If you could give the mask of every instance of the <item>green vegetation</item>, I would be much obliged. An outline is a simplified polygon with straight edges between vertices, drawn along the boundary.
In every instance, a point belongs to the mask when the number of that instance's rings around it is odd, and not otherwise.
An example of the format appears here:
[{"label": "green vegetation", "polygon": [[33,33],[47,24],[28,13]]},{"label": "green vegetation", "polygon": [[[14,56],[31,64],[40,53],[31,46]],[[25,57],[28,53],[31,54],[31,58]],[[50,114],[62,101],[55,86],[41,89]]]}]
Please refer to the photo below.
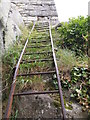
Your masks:
[{"label": "green vegetation", "polygon": [[[6,83],[3,85],[3,89],[5,86],[5,84],[9,84],[8,87],[8,95],[6,91],[6,95],[4,90],[3,94],[3,103],[6,103],[4,104],[3,105],[3,111],[5,111],[9,94],[11,85],[12,84],[13,76],[15,69],[15,67],[19,58],[21,51],[24,45],[27,38],[28,38],[29,41],[27,46],[37,46],[48,45],[50,44],[49,37],[49,33],[45,32],[39,32],[35,29],[31,35],[32,36],[29,36],[30,28],[28,28],[24,27],[26,28],[21,28],[22,30],[22,37],[21,35],[20,40],[15,43],[12,47],[13,48],[8,49],[7,53],[4,54],[3,59],[3,65],[5,68],[3,67],[3,72],[4,70],[3,77],[3,81],[7,79],[6,78],[9,80],[4,82]],[[26,60],[31,61],[29,60],[34,60],[36,61],[31,64],[32,63],[23,64],[25,63],[20,64],[20,68],[18,72],[19,74],[22,73],[26,73],[43,72],[52,70],[53,66],[53,62],[51,61],[48,62],[48,63],[44,61],[42,62],[35,60],[38,59],[47,59],[52,58],[52,57],[51,53],[47,53],[47,51],[51,51],[51,46],[46,46],[48,47],[35,48],[31,48],[27,47],[25,51],[25,53],[30,52],[28,53],[39,52],[46,51],[46,53],[44,54],[36,54],[26,55],[24,54],[22,59],[25,61]],[[19,77],[17,77],[16,86],[15,92],[20,92],[28,90],[33,90],[37,91],[39,90],[41,91],[46,90],[48,89],[46,85],[44,84],[47,82],[43,82],[43,79],[41,75],[39,75],[32,77],[33,76],[23,77],[25,76]],[[17,116],[17,108],[15,108],[15,104],[14,103],[13,108],[14,113],[12,113],[12,118],[13,120],[13,116]],[[39,42],[42,38],[42,40],[46,39],[47,40],[46,44],[45,42],[41,43],[37,43],[38,40]],[[32,43],[32,41],[36,41],[36,43]],[[16,98],[13,100],[16,101]],[[11,70],[11,74],[10,72]],[[16,110],[16,114],[15,112]]]},{"label": "green vegetation", "polygon": [[76,56],[75,58],[75,53],[67,49],[58,49],[57,54],[56,52],[57,58],[59,61],[56,62],[58,62],[58,66],[60,71],[65,71],[70,70],[75,66],[77,65]]},{"label": "green vegetation", "polygon": [[[71,18],[68,23],[61,23],[61,27],[58,27],[57,30],[55,29],[52,30],[54,41],[55,48],[57,48],[57,53],[56,51],[58,65],[60,72],[61,81],[63,89],[67,89],[70,91],[71,95],[70,97],[75,100],[75,99],[83,106],[83,110],[88,110],[90,113],[89,109],[90,101],[90,97],[89,89],[90,83],[88,69],[88,57],[87,53],[88,35],[88,18],[89,17],[85,18],[81,16],[77,18]],[[53,83],[56,88],[58,88],[57,84],[57,80],[55,79],[54,78]],[[58,36],[60,37],[57,37]]]},{"label": "green vegetation", "polygon": [[89,90],[90,82],[88,74],[88,69],[86,68],[77,68],[75,66],[71,72],[71,82],[76,84],[78,82],[79,83],[78,87],[75,87],[71,89],[74,90],[72,94],[71,93],[71,97],[76,97],[77,99],[78,101],[79,99],[80,104],[82,104],[85,108],[83,109],[87,108],[85,109],[89,109],[90,100],[89,95]]},{"label": "green vegetation", "polygon": [[2,94],[3,108],[3,115],[4,113],[5,112],[8,99],[10,91],[13,78],[14,73],[15,71],[15,67],[19,58],[23,45],[22,46],[21,41],[19,41],[15,43],[12,47],[13,48],[8,49],[8,50],[2,57],[2,87],[3,91]]},{"label": "green vegetation", "polygon": [[79,55],[85,53],[86,55],[87,51],[87,45],[88,41],[87,39],[88,35],[87,37],[88,27],[88,18],[85,18],[81,16],[77,18],[72,18],[68,20],[70,21],[65,23],[61,23],[62,25],[62,26],[58,28],[58,30],[60,33],[59,37],[63,39],[60,39],[59,44],[61,47],[62,48],[67,48],[73,51],[75,51],[76,55]]},{"label": "green vegetation", "polygon": [[[4,82],[7,78],[8,84],[9,82],[11,83],[13,81],[11,80],[11,82],[10,82],[10,80],[11,78],[12,79],[13,75],[12,78],[11,76],[14,71],[14,69],[17,63],[20,56],[20,54],[23,48],[23,42],[25,42],[27,37],[28,37],[28,30],[25,26],[25,28],[23,28],[22,33],[22,35],[19,40],[15,42],[12,46],[12,48],[10,45],[10,49],[9,47],[7,51],[6,50],[3,56],[2,57],[2,61],[3,65],[2,63],[3,67],[3,80]],[[8,73],[10,74],[7,74]]]},{"label": "green vegetation", "polygon": [[[73,101],[73,98],[77,100],[82,106],[83,104],[83,110],[88,110],[89,112],[90,99],[89,95],[90,97],[89,89],[90,83],[88,69],[88,65],[87,46],[87,34],[88,18],[85,18],[81,16],[79,17],[70,19],[68,23],[62,23],[62,26],[57,29],[57,30],[53,27],[52,32],[56,54],[58,66],[60,73],[61,83],[64,91],[65,90],[71,91],[70,93],[70,97]],[[22,30],[22,36],[20,37],[20,41],[18,41],[4,54],[3,59],[3,81],[8,80],[2,85],[4,86],[8,84],[9,90],[8,89],[8,94],[4,92],[3,96],[3,100],[6,100],[8,96],[13,77],[13,74],[22,49],[25,42],[28,37],[29,41],[28,46],[33,46],[50,45],[50,39],[47,32],[43,33],[44,32],[39,32],[35,29],[31,35],[32,36],[29,36],[29,32],[31,28],[32,24],[29,28],[21,28]],[[56,88],[57,90],[58,88],[56,76],[57,75],[49,76],[54,79],[52,83],[52,79],[50,82],[42,82],[42,76],[38,75],[39,76],[29,77],[18,77],[17,79],[16,92],[27,90],[41,90],[39,91],[46,90],[52,90]],[[28,73],[32,72],[33,73],[36,71],[47,71],[52,70],[53,66],[52,61],[48,62],[39,62],[35,59],[47,59],[51,58],[52,54],[44,54],[40,55],[33,54],[28,56],[26,55],[23,56],[23,60],[35,60],[35,63],[31,64],[29,63],[20,65],[19,73]],[[35,48],[27,48],[25,52],[36,52],[47,51],[51,51],[51,46],[47,46],[49,47]],[[55,103],[54,101],[55,106],[59,106],[60,108],[60,104],[58,101],[60,100],[59,96],[54,96]],[[44,39],[48,41],[47,43],[38,43],[37,41],[44,40]],[[65,101],[65,105],[67,109],[72,109],[69,105],[67,108],[67,104]],[[14,117],[17,117],[18,111],[18,110],[14,108],[16,112]],[[31,43],[31,41],[35,41],[37,42],[35,43]],[[5,109],[6,104],[2,107]],[[51,86],[47,85],[50,83]]]},{"label": "green vegetation", "polygon": [[28,36],[28,28],[25,27],[21,29],[22,31],[22,35],[19,40],[18,40],[11,46],[9,47],[7,51],[5,51],[4,55],[2,57],[2,86],[3,94],[2,92],[3,106],[3,115],[6,109],[7,102],[9,95],[10,91],[13,78],[14,72],[15,72],[15,68],[20,56],[21,52],[23,48],[23,44],[24,44]]}]

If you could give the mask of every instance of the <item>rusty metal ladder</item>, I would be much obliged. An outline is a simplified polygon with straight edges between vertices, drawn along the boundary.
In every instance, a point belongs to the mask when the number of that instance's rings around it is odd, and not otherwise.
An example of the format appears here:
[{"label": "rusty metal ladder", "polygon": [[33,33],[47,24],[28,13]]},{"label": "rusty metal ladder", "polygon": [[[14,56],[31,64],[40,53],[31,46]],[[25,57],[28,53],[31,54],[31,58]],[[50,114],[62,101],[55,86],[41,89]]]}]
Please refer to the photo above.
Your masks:
[{"label": "rusty metal ladder", "polygon": [[[46,45],[45,45],[47,41],[46,38],[45,39],[43,35],[44,40],[35,41],[32,37],[31,39],[32,39],[31,43],[41,43],[41,42],[45,44],[40,46],[38,45],[39,46],[32,45],[34,46],[29,45],[29,39],[27,39],[23,49],[20,56],[19,60],[16,67],[15,73],[13,78],[13,82],[11,86],[11,90],[10,93],[7,107],[5,115],[5,119],[6,118],[8,119],[10,116],[12,107],[13,99],[15,96],[30,95],[45,94],[50,94],[59,93],[60,97],[61,105],[62,108],[63,120],[67,119],[66,118],[66,112],[65,110],[63,97],[62,92],[61,84],[60,79],[59,72],[56,59],[56,55],[55,54],[53,41],[52,36],[51,30],[50,19],[48,23],[47,21],[44,25],[44,23],[41,24],[44,26],[40,27],[36,27],[36,30],[39,32],[44,32],[44,30],[49,32],[50,44]],[[58,90],[48,91],[42,91],[34,92],[36,91],[30,92],[25,92],[19,93],[15,93],[16,82],[18,77],[23,76],[30,76],[39,75],[43,75],[47,74],[45,75],[50,74],[56,74],[58,83]],[[51,61],[54,63],[55,68],[56,69],[52,71],[52,70],[46,72],[46,71],[41,72],[37,72],[31,73],[33,72],[27,73],[19,73],[20,65],[22,64],[35,62],[37,60],[38,63],[39,62],[44,62],[42,61],[46,62]],[[39,54],[39,55],[42,54],[48,54],[49,56],[49,54],[53,57],[51,58],[38,59],[37,58],[35,59],[31,60],[27,60],[23,59],[23,56],[34,55],[35,53],[36,55]],[[47,47],[49,46],[51,47],[51,51],[33,52],[34,53],[28,52],[26,52],[26,47],[27,49],[30,48],[42,48]],[[33,31],[35,27],[35,22],[30,33],[30,36]],[[45,25],[46,23],[48,25]]]}]

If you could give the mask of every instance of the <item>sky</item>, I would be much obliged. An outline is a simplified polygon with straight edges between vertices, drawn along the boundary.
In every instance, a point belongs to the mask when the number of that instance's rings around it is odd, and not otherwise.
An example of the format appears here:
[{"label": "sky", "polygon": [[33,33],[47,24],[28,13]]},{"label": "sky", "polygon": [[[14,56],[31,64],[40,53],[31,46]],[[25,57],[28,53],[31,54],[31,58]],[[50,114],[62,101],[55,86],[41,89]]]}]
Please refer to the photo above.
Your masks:
[{"label": "sky", "polygon": [[88,14],[88,3],[90,0],[54,0],[56,5],[57,12],[58,14],[59,20],[60,22],[64,21],[62,22],[68,21],[68,19],[72,17],[76,17],[81,15],[86,17]]}]

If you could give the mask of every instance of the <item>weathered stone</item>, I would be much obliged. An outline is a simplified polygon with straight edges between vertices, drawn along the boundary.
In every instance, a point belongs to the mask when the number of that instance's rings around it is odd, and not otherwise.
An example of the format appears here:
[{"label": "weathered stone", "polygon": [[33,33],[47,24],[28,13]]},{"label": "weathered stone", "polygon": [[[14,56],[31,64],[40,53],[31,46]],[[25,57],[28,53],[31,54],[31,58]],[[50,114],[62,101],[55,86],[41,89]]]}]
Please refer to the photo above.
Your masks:
[{"label": "weathered stone", "polygon": [[9,49],[7,48],[11,46],[9,45],[11,45],[16,41],[16,37],[20,36],[21,32],[19,28],[14,22],[11,18],[8,18],[7,25],[7,29],[5,37],[5,49]]},{"label": "weathered stone", "polygon": [[16,26],[24,25],[22,17],[18,11],[18,9],[16,5],[15,4],[11,4],[11,15],[10,16],[15,23],[16,24],[18,25]]},{"label": "weathered stone", "polygon": [[3,49],[3,25],[1,20],[0,22],[0,56],[1,56]]},{"label": "weathered stone", "polygon": [[19,98],[21,99],[17,99],[17,103],[16,104],[17,108],[19,111],[18,117],[16,118],[32,118],[34,119],[41,118],[45,119],[44,118],[48,119],[46,118],[53,118],[51,119],[57,118],[61,118],[61,111],[60,109],[55,107],[54,104],[53,100],[52,99],[49,95],[35,95],[33,96],[23,96]]},{"label": "weathered stone", "polygon": [[3,53],[4,49],[4,45],[5,41],[4,36],[5,38],[5,34],[3,35],[6,25],[8,19],[8,15],[10,7],[10,0],[1,0],[0,5],[0,46],[1,50],[0,53],[2,51],[1,55]]},{"label": "weathered stone", "polygon": [[[28,21],[29,24],[29,21],[27,19],[28,15],[29,17],[33,17],[33,19],[31,19],[31,21],[36,20],[36,16],[40,18],[42,18],[42,17],[46,19],[45,17],[47,17],[47,21],[49,17],[50,17],[52,21],[51,22],[55,24],[55,22],[58,22],[58,17],[56,9],[54,0],[24,0],[26,1],[22,0],[12,0],[10,1],[15,2],[16,6],[17,5],[20,12],[22,16],[24,21],[25,21],[25,25]],[[57,20],[54,20],[54,17],[57,17]],[[53,21],[52,19],[53,17]]]},{"label": "weathered stone", "polygon": [[[39,10],[40,11],[44,10],[45,11],[51,10],[56,11],[56,10],[55,6],[51,5],[53,6],[45,5],[44,6],[38,5],[39,6],[30,5],[29,7],[29,5],[25,8],[24,6],[25,12],[26,10],[31,11],[31,10],[35,11]],[[56,12],[56,14],[57,14],[57,13]]]},{"label": "weathered stone", "polygon": [[[2,51],[4,51],[4,47],[6,49],[11,45],[12,45],[13,42],[16,41],[16,37],[20,36],[21,32],[19,28],[19,26],[24,25],[22,17],[18,11],[18,9],[15,4],[11,4],[10,1],[11,0],[1,0],[0,5],[0,45],[2,49]],[[1,52],[3,53],[5,52]]]},{"label": "weathered stone", "polygon": [[10,0],[1,0],[0,5],[0,19],[2,22],[5,27],[7,22],[8,16],[8,15],[10,8]]},{"label": "weathered stone", "polygon": [[[2,40],[3,42],[2,33],[1,31],[3,30],[1,30],[2,26],[0,22],[0,91],[2,90],[2,58],[1,60],[2,54],[2,49],[3,43]],[[2,93],[0,92],[0,119],[2,119]]]},{"label": "weathered stone", "polygon": [[18,11],[18,10],[15,4],[11,4],[11,7],[10,12],[8,18],[7,24],[7,28],[5,36],[5,47],[7,50],[8,46],[9,46],[13,44],[16,40],[16,37],[19,37],[21,34],[21,30],[20,32],[19,26],[24,25],[23,20],[19,12]]}]

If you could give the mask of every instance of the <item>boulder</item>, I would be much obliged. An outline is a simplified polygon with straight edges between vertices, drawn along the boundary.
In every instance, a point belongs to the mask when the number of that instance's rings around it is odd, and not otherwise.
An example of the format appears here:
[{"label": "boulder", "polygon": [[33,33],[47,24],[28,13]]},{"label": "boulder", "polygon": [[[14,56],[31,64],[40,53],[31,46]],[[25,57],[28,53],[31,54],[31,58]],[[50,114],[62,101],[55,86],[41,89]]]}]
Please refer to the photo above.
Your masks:
[{"label": "boulder", "polygon": [[14,43],[21,34],[21,32],[19,28],[20,26],[24,25],[22,17],[19,12],[18,9],[15,4],[11,3],[11,1],[9,0],[1,0],[0,3],[0,41],[1,39],[0,43],[1,49],[3,52],[5,47],[5,49],[9,49],[7,48]]},{"label": "boulder", "polygon": [[10,8],[10,3],[11,5],[10,0],[1,0],[0,5],[0,20],[1,20],[3,25],[5,26],[3,27],[6,27],[7,19],[8,19],[8,15]]},{"label": "boulder", "polygon": [[4,32],[4,28],[5,29],[8,17],[8,15],[10,8],[10,0],[1,0],[0,3],[0,49],[1,47],[0,52],[2,55],[4,48],[4,34],[3,36]]},{"label": "boulder", "polygon": [[51,119],[57,118],[61,118],[61,112],[60,108],[56,108],[52,99],[49,95],[33,95],[29,96],[25,96],[19,97],[19,99],[17,98],[16,106],[19,112],[18,115],[17,119],[18,118],[31,118],[35,119],[42,118],[40,119],[47,118],[45,119],[49,118],[53,118]]},{"label": "boulder", "polygon": [[18,8],[15,4],[11,3],[11,7],[10,11],[11,15],[10,16],[17,26],[24,25],[24,23],[21,15],[18,10]]},{"label": "boulder", "polygon": [[20,26],[24,26],[23,20],[22,17],[18,11],[18,9],[15,4],[11,4],[11,8],[9,14],[7,22],[7,25],[5,33],[5,48],[8,49],[8,47],[14,43],[19,37],[21,34],[21,30],[19,28]]}]

